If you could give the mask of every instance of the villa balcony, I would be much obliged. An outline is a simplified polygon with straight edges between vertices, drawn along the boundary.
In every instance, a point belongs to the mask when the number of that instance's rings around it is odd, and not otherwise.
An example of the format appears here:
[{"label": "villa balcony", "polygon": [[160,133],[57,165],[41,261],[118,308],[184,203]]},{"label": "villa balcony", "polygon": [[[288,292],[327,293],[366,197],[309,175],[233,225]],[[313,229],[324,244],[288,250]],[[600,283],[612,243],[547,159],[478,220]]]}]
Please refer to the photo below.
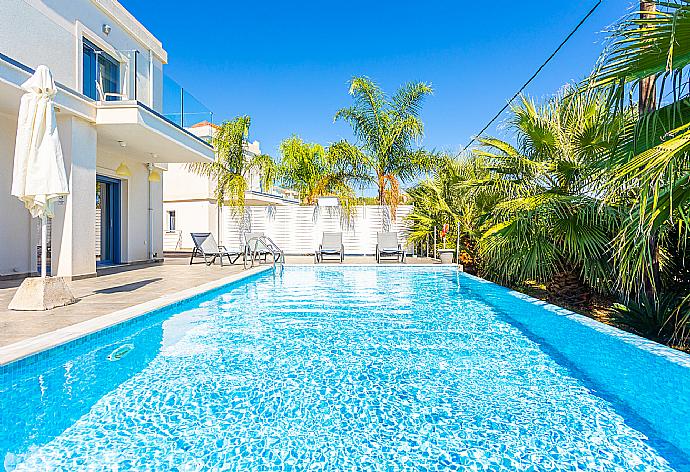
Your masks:
[{"label": "villa balcony", "polygon": [[[167,163],[172,162],[211,162],[214,158],[213,149],[208,143],[189,132],[177,123],[138,100],[136,72],[136,54],[123,52],[127,58],[126,65],[120,73],[121,82],[116,88],[117,92],[112,92],[112,87],[106,87],[105,92],[99,85],[96,100],[57,82],[58,93],[55,99],[56,113],[71,115],[82,119],[96,126],[99,149],[115,153],[126,142],[128,159],[143,162]],[[33,69],[0,53],[0,113],[13,117],[17,116],[21,97],[24,93],[20,85],[34,73]]]}]

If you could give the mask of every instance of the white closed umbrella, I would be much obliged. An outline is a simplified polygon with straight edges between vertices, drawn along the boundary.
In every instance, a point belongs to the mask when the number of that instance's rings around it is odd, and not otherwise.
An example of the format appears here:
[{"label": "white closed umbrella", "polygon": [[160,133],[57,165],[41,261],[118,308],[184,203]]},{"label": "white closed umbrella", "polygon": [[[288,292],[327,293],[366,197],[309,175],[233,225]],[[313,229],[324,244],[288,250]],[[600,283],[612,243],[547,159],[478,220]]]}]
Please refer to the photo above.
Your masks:
[{"label": "white closed umbrella", "polygon": [[19,112],[15,150],[12,189],[11,193],[22,201],[33,217],[42,218],[42,246],[41,275],[45,278],[47,251],[47,218],[54,217],[52,205],[54,200],[69,193],[62,151],[57,130],[54,106],[54,100],[57,90],[50,71],[46,66],[40,65],[32,76],[21,87],[27,92],[22,96]]}]

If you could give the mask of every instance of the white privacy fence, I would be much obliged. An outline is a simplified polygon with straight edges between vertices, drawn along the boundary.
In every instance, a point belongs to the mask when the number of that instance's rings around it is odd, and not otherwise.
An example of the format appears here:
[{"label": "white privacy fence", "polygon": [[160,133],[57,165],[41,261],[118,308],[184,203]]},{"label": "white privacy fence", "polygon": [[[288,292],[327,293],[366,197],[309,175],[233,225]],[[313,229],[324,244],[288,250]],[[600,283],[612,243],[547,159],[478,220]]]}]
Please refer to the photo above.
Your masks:
[{"label": "white privacy fence", "polygon": [[287,254],[293,255],[302,254],[313,254],[321,242],[323,232],[342,232],[346,254],[375,254],[377,232],[386,231],[398,232],[399,242],[406,247],[409,230],[405,217],[412,211],[412,206],[404,205],[397,207],[395,220],[391,217],[389,208],[381,206],[357,206],[348,220],[339,207],[296,206],[254,206],[245,208],[243,217],[231,208],[224,208],[223,213],[222,238],[224,245],[230,249],[242,247],[244,242],[243,234],[247,232],[262,232],[269,237]]}]

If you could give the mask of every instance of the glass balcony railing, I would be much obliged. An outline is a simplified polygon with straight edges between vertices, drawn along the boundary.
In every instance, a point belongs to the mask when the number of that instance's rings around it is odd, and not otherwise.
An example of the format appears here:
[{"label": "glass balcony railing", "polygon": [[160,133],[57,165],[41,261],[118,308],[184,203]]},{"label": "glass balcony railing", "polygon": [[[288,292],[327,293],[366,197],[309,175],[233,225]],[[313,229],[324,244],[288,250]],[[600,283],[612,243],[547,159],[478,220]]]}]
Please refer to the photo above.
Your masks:
[{"label": "glass balcony railing", "polygon": [[198,123],[206,121],[214,124],[213,113],[202,103],[173,79],[164,74],[163,83],[163,114],[166,118],[182,127],[190,127]]},{"label": "glass balcony railing", "polygon": [[[213,122],[213,112],[168,75],[163,74],[162,95],[162,107],[155,96],[156,106],[150,106],[151,99],[149,90],[137,90],[141,86],[149,87],[148,74],[143,73],[149,62],[149,57],[144,53],[134,50],[118,50],[115,58],[90,43],[85,41],[83,70],[84,96],[103,102],[124,101],[134,100],[148,105],[165,119],[182,128],[188,128],[200,122]],[[193,133],[198,138],[205,140],[206,138]]]}]

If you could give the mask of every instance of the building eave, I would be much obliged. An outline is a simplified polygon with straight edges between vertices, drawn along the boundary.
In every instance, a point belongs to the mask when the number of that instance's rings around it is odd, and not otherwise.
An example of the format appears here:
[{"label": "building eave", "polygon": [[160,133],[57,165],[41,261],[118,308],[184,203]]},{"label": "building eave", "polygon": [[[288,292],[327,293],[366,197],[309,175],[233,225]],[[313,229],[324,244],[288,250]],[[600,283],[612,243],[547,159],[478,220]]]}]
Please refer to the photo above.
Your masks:
[{"label": "building eave", "polygon": [[91,2],[118,24],[122,28],[135,38],[143,45],[149,49],[165,64],[167,63],[167,53],[163,47],[162,43],[145,27],[123,6],[116,0],[91,0]]}]

